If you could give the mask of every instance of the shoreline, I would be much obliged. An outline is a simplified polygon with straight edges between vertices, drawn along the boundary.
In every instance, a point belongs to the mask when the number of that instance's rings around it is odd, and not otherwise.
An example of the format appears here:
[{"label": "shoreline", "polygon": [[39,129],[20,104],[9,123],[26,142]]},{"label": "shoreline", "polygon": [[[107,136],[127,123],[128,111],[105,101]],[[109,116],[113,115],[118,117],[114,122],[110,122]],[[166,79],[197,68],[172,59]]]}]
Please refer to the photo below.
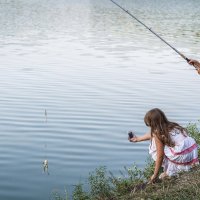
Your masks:
[{"label": "shoreline", "polygon": [[[176,176],[164,179],[157,182],[153,184],[147,184],[147,182],[154,170],[154,164],[152,160],[149,160],[146,166],[143,170],[134,165],[130,168],[124,167],[124,171],[120,171],[121,177],[116,177],[110,172],[106,170],[106,167],[101,167],[97,168],[94,172],[90,173],[88,180],[88,185],[89,191],[84,191],[82,183],[77,184],[75,187],[71,198],[66,192],[65,197],[62,197],[59,193],[55,192],[54,197],[55,200],[67,200],[71,199],[76,200],[131,200],[135,199],[142,200],[149,199],[177,200],[200,199],[200,165],[194,167],[188,172],[181,172]],[[199,147],[200,145],[200,131],[197,124],[190,124],[186,127],[189,135],[193,137],[196,141]],[[198,149],[198,154],[200,159],[200,149]]]}]

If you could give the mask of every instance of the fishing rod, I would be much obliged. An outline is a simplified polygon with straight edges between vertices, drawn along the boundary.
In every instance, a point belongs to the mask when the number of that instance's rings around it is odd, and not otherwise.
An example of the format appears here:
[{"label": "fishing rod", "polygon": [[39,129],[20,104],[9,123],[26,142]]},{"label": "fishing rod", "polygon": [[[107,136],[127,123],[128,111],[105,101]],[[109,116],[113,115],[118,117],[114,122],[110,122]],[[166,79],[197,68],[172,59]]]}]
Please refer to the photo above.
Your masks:
[{"label": "fishing rod", "polygon": [[166,41],[159,35],[155,32],[149,27],[146,25],[132,14],[127,10],[125,9],[117,3],[115,1],[111,0],[109,0],[113,3],[128,14],[129,15],[142,25],[152,33],[155,35],[166,44],[171,48],[185,60],[188,62],[191,60],[189,59],[180,52]]}]

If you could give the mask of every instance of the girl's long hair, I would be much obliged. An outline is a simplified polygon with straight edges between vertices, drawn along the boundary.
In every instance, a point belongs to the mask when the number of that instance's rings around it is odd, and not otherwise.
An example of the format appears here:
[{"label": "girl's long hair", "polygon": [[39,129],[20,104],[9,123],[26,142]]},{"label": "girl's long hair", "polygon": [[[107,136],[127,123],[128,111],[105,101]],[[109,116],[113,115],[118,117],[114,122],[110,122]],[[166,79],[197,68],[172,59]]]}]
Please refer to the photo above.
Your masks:
[{"label": "girl's long hair", "polygon": [[147,112],[144,118],[144,120],[145,124],[151,128],[151,137],[153,137],[153,135],[156,135],[161,142],[165,145],[172,147],[176,146],[175,145],[173,141],[171,139],[169,132],[174,129],[178,129],[184,136],[186,132],[185,128],[181,127],[178,123],[170,122],[165,115],[164,112],[157,108],[155,108]]}]

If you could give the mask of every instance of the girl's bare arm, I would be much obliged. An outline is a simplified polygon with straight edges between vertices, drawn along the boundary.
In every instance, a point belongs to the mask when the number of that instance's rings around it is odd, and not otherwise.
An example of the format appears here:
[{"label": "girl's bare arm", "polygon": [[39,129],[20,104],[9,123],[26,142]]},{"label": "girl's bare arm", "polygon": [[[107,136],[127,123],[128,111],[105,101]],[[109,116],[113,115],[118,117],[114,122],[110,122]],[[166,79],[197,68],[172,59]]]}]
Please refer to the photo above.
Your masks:
[{"label": "girl's bare arm", "polygon": [[158,177],[159,171],[162,165],[164,156],[164,146],[162,142],[155,136],[154,135],[155,141],[157,154],[157,158],[155,163],[155,167],[153,176],[151,177],[151,181],[153,181]]}]

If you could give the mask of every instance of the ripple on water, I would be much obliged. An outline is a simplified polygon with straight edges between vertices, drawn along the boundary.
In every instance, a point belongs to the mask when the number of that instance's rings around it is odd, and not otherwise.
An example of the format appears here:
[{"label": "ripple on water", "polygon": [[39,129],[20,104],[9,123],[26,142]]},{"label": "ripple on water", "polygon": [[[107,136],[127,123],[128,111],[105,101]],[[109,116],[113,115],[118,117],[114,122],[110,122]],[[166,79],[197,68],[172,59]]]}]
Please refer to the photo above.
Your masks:
[{"label": "ripple on water", "polygon": [[[117,176],[124,166],[130,166],[135,162],[140,168],[144,167],[146,158],[148,154],[148,142],[133,144],[127,141],[127,131],[133,130],[137,135],[141,135],[149,130],[144,126],[143,118],[147,110],[156,107],[163,109],[171,120],[186,125],[199,119],[199,76],[174,52],[153,35],[112,4],[106,0],[92,1],[87,0],[33,1],[0,1],[0,57],[1,61],[0,92],[0,167],[0,199],[39,200],[49,199],[51,192],[58,188],[62,191],[65,186],[71,191],[74,185],[80,181],[84,183],[88,174],[96,168],[104,165]],[[195,0],[187,1],[170,0],[166,1],[132,1],[128,0],[120,3],[187,56],[196,58],[199,48],[198,38],[199,30],[199,2]],[[47,159],[49,164],[49,175],[44,171],[42,162]]]}]

